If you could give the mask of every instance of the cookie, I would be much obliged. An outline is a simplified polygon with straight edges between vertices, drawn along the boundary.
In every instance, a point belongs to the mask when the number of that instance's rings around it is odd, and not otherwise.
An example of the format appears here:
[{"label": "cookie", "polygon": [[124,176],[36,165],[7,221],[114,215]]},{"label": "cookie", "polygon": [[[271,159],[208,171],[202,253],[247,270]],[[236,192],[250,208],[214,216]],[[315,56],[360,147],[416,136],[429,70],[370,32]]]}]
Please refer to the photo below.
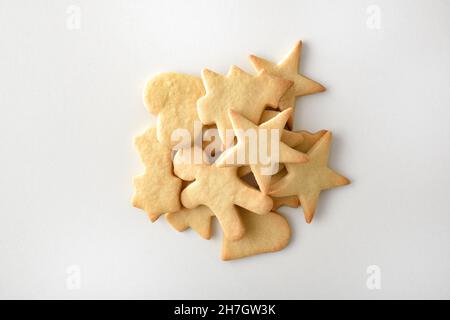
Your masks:
[{"label": "cookie", "polygon": [[176,230],[180,232],[184,231],[190,227],[205,239],[211,239],[211,221],[214,214],[209,208],[203,205],[199,206],[191,209],[183,208],[179,211],[171,213],[167,213],[165,216],[167,220]]},{"label": "cookie", "polygon": [[[205,154],[209,157],[210,162],[214,162],[223,150],[223,145],[218,133],[217,127],[214,125],[203,126],[202,144],[201,144]],[[195,145],[198,146],[200,145]]]},{"label": "cookie", "polygon": [[287,220],[281,215],[275,212],[271,212],[265,215],[259,215],[242,209],[242,220],[246,230],[245,234],[240,240],[232,241],[224,236],[222,246],[222,260],[231,260],[255,255],[264,253],[280,251],[288,245],[290,239],[291,233],[290,227]]},{"label": "cookie", "polygon": [[302,134],[303,139],[301,142],[294,146],[295,149],[301,152],[306,153],[310,150],[313,145],[328,131],[324,130],[321,130],[315,133],[311,133],[307,131],[300,131],[298,132]]},{"label": "cookie", "polygon": [[[235,165],[239,166],[246,165],[250,165],[251,170],[254,175],[260,189],[266,195],[269,188],[271,177],[269,166],[277,165],[280,163],[302,163],[308,161],[308,157],[303,153],[291,148],[280,140],[273,142],[278,144],[278,154],[274,154],[271,148],[266,148],[266,153],[265,160],[270,160],[270,164],[263,164],[260,157],[261,153],[259,140],[262,138],[259,134],[268,135],[267,146],[272,146],[271,135],[267,134],[271,130],[277,130],[281,131],[284,127],[288,118],[292,114],[292,109],[287,109],[268,121],[263,123],[258,126],[238,113],[233,110],[229,111],[230,120],[238,140],[237,144],[227,150],[216,160],[217,166],[222,167]],[[256,146],[258,150],[250,149],[254,146],[245,135],[249,130],[253,130],[258,141]],[[250,154],[254,153],[259,159],[251,159]],[[281,139],[280,132],[277,139]]]},{"label": "cookie", "polygon": [[309,159],[308,163],[298,164],[285,163],[288,174],[280,180],[271,186],[269,194],[273,196],[291,196],[296,195],[299,199],[304,211],[305,218],[307,223],[311,223],[315,213],[319,197],[320,191],[344,185],[351,183],[348,179],[328,168],[327,164],[332,137],[331,132],[327,131],[308,152]]},{"label": "cookie", "polygon": [[283,197],[272,197],[273,203],[273,209],[271,210],[276,210],[280,208],[280,207],[287,206],[293,208],[297,208],[300,206],[300,202],[297,196],[287,196]]},{"label": "cookie", "polygon": [[[283,60],[278,63],[272,62],[254,55],[250,55],[250,60],[255,70],[259,72],[263,70],[267,71],[271,75],[290,80],[294,83],[281,98],[278,105],[279,105],[280,110],[285,110],[289,108],[295,108],[296,97],[321,92],[326,89],[319,83],[299,74],[299,68],[302,46],[302,42],[299,40]],[[293,128],[293,117],[291,117],[288,122],[288,127]]]},{"label": "cookie", "polygon": [[236,66],[232,66],[226,76],[214,72],[207,69],[203,69],[202,76],[203,83],[206,89],[206,94],[197,101],[197,107],[199,118],[204,125],[216,124],[221,138],[225,145],[229,146],[233,141],[232,130],[228,130],[231,134],[227,142],[226,129],[233,129],[228,116],[228,111],[232,108],[254,123],[258,123],[262,113],[266,106],[270,106],[277,107],[280,98],[292,84],[291,81],[269,75],[266,71],[261,71],[256,75],[251,75],[245,72]]},{"label": "cookie", "polygon": [[[174,170],[176,175],[186,181],[194,181],[183,190],[181,194],[181,201],[184,207],[192,209],[201,205],[207,206],[214,214],[217,218],[223,230],[225,237],[231,240],[235,240],[241,238],[244,234],[245,230],[236,205],[247,209],[261,215],[269,213],[273,205],[272,199],[246,184],[237,176],[237,167],[232,167],[220,168],[214,165],[209,164],[206,156],[201,149],[192,148],[179,150],[176,154],[174,161]],[[201,161],[196,160],[196,154],[200,154]]]},{"label": "cookie", "polygon": [[152,223],[165,214],[166,221],[176,230],[181,232],[191,228],[204,239],[211,239],[213,217],[216,216],[223,231],[222,250],[222,260],[232,260],[263,253],[279,251],[288,245],[292,233],[288,221],[276,211],[282,206],[297,207],[302,205],[306,221],[310,223],[314,216],[321,190],[348,184],[349,180],[330,169],[327,164],[332,134],[324,130],[313,133],[306,131],[292,131],[294,110],[297,97],[326,90],[323,86],[299,73],[299,68],[302,44],[299,42],[279,64],[251,55],[250,60],[257,74],[249,74],[234,65],[225,76],[204,68],[200,77],[171,72],[158,74],[147,82],[143,94],[144,102],[149,112],[157,116],[157,127],[146,130],[142,135],[135,138],[135,143],[145,168],[144,173],[133,180],[134,186],[133,205],[146,211]]},{"label": "cookie", "polygon": [[[297,196],[292,196],[278,197],[272,196],[273,203],[273,207],[272,210],[274,211],[280,208],[280,207],[287,206],[293,208],[297,208],[300,206],[300,202]],[[287,175],[287,170],[286,170],[283,165],[283,169],[282,169],[276,174],[272,176],[271,180],[271,184],[275,184],[285,176]]]},{"label": "cookie", "polygon": [[157,137],[159,141],[168,146],[175,146],[179,141],[172,139],[172,133],[179,129],[187,130],[193,140],[197,134],[194,130],[194,123],[196,122],[200,125],[199,130],[201,130],[201,124],[197,112],[196,104],[198,99],[205,94],[201,78],[189,75],[181,74],[180,73],[162,73],[156,76],[146,83],[143,96],[145,104],[150,113],[158,116],[157,127]]},{"label": "cookie", "polygon": [[[288,145],[288,146],[293,147],[298,145],[302,142],[304,138],[302,133],[297,131],[293,131],[284,129],[281,137],[281,141],[282,141]],[[260,120],[260,123],[264,123],[277,116],[280,112],[275,110],[269,110],[265,109],[263,113]]]},{"label": "cookie", "polygon": [[[311,139],[314,139],[314,137],[311,137],[312,134],[306,131],[293,131],[284,129],[281,137],[281,141],[288,145],[289,147],[293,147],[297,150],[305,153],[309,150],[303,151],[304,146],[309,146]],[[259,123],[262,123],[270,120],[276,116],[281,112],[276,110],[270,109],[264,110]],[[239,176],[243,176],[251,172],[250,166],[244,166],[239,168],[238,172]],[[278,170],[280,171],[284,168],[283,164],[280,164]],[[307,137],[308,141],[303,142],[304,138],[304,133]]]},{"label": "cookie", "polygon": [[174,176],[172,172],[172,150],[158,141],[156,137],[156,128],[150,128],[142,135],[135,138],[135,144],[141,157],[141,159],[145,167],[145,173],[134,178],[135,191],[132,202],[135,207],[145,210],[148,214],[152,222],[156,221],[160,215],[169,212],[175,212],[181,209],[179,198],[182,184],[182,180]]}]

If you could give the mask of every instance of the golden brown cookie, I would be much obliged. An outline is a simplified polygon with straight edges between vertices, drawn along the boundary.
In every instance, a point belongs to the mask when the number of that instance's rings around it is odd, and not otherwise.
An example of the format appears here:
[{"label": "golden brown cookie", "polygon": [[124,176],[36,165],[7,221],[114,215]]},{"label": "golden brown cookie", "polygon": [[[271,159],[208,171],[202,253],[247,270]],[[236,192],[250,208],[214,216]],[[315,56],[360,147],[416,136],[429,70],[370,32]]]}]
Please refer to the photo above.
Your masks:
[{"label": "golden brown cookie", "polygon": [[[300,206],[300,202],[297,196],[292,196],[278,197],[272,196],[273,203],[273,207],[272,210],[275,211],[281,207],[286,206],[294,208],[298,208]],[[279,172],[272,176],[271,183],[271,185],[275,184],[285,176],[287,175],[287,171],[285,167],[283,166],[280,170]]]},{"label": "golden brown cookie", "polygon": [[166,216],[167,221],[178,231],[182,232],[183,231],[190,227],[205,239],[211,239],[211,220],[214,214],[209,208],[203,205],[199,206],[191,209],[183,208],[179,211],[172,213],[167,213]]},{"label": "golden brown cookie", "polygon": [[287,196],[283,197],[272,197],[273,203],[273,209],[271,210],[276,210],[280,208],[280,207],[287,206],[293,208],[297,208],[300,206],[300,202],[297,196]]},{"label": "golden brown cookie", "polygon": [[194,122],[197,122],[200,126],[199,130],[201,130],[201,124],[197,112],[196,104],[198,99],[205,94],[201,78],[194,76],[170,72],[172,73],[162,73],[149,80],[145,87],[143,96],[145,104],[150,113],[158,116],[157,129],[157,139],[165,145],[172,146],[176,145],[179,141],[172,139],[172,133],[179,129],[185,129],[194,140],[196,133],[194,131]]},{"label": "golden brown cookie", "polygon": [[306,153],[310,150],[313,145],[328,131],[325,130],[321,130],[315,133],[311,133],[307,131],[299,131],[299,133],[301,133],[303,137],[303,141],[293,147],[300,152]]},{"label": "golden brown cookie", "polygon": [[[287,109],[266,122],[263,123],[258,126],[238,113],[233,110],[229,111],[231,122],[239,143],[224,152],[216,162],[218,167],[249,165],[254,175],[260,189],[266,195],[269,188],[271,177],[274,173],[270,171],[270,166],[278,166],[279,163],[302,163],[308,161],[308,157],[305,154],[293,149],[281,141],[283,130],[287,120],[292,113],[292,109]],[[253,145],[246,135],[250,130],[254,131],[257,142]],[[272,130],[278,130],[278,140],[273,142],[270,132]],[[266,135],[267,142],[262,146],[267,150],[261,150],[261,141],[262,135]],[[265,154],[265,159],[270,163],[262,163],[260,155],[261,151]],[[277,149],[272,150],[272,143],[277,144]],[[254,155],[253,160],[250,155]]]},{"label": "golden brown cookie", "polygon": [[[298,145],[301,144],[304,138],[302,133],[298,131],[293,131],[284,129],[282,134],[281,141],[282,141],[288,145],[288,146],[293,147]],[[280,112],[275,110],[270,110],[266,109],[263,113],[260,120],[260,123],[264,123],[277,116]]]},{"label": "golden brown cookie", "polygon": [[172,161],[171,156],[172,150],[168,147],[157,141],[155,128],[150,128],[142,135],[135,138],[135,144],[140,154],[143,163],[145,167],[145,173],[134,178],[135,191],[132,202],[135,207],[145,210],[148,214],[152,222],[156,221],[159,216],[167,212],[174,212],[180,210],[180,203],[179,198],[181,189],[182,181],[173,175],[172,170]]},{"label": "golden brown cookie", "polygon": [[281,215],[275,212],[271,212],[265,215],[259,215],[242,209],[242,218],[246,231],[246,232],[243,238],[238,240],[232,241],[224,237],[222,247],[222,260],[232,260],[262,253],[275,252],[281,250],[288,245],[291,234],[290,227],[286,219]]},{"label": "golden brown cookie", "polygon": [[[250,55],[250,60],[256,71],[266,70],[270,74],[278,77],[290,80],[294,83],[281,98],[279,102],[279,106],[280,110],[284,110],[288,108],[295,108],[295,103],[296,97],[324,91],[325,89],[322,85],[300,74],[299,73],[299,69],[301,53],[302,43],[300,40],[282,61],[277,64],[254,55]],[[293,128],[293,117],[291,117],[288,122],[288,127]]]},{"label": "golden brown cookie", "polygon": [[[194,181],[181,192],[181,200],[184,207],[189,208],[194,208],[200,205],[206,205],[214,214],[217,218],[223,230],[226,237],[231,240],[235,240],[241,238],[244,234],[245,230],[238,212],[236,205],[247,209],[258,214],[267,214],[271,209],[273,204],[272,199],[246,184],[237,176],[237,168],[233,167],[219,168],[208,163],[202,150],[196,152],[195,148],[178,150],[174,160],[175,174],[184,180],[189,181]],[[199,163],[198,159],[194,159],[197,153],[201,153],[200,158],[204,160]]]},{"label": "golden brown cookie", "polygon": [[221,138],[225,145],[229,145],[232,143],[232,130],[229,131],[231,135],[226,142],[226,129],[233,129],[228,116],[228,111],[232,108],[254,123],[258,123],[263,111],[267,105],[277,107],[280,98],[292,84],[291,81],[272,76],[264,71],[259,72],[256,76],[247,73],[233,65],[226,77],[207,69],[203,69],[202,76],[203,83],[206,89],[206,95],[198,100],[197,104],[199,117],[203,124],[216,124]]},{"label": "golden brown cookie", "polygon": [[320,139],[308,152],[310,160],[306,163],[302,164],[285,164],[288,174],[279,181],[271,186],[269,194],[273,196],[288,196],[297,195],[302,205],[307,223],[311,222],[315,213],[320,192],[323,190],[349,184],[349,180],[330,169],[327,165],[329,153],[332,137],[331,132],[327,131]]}]

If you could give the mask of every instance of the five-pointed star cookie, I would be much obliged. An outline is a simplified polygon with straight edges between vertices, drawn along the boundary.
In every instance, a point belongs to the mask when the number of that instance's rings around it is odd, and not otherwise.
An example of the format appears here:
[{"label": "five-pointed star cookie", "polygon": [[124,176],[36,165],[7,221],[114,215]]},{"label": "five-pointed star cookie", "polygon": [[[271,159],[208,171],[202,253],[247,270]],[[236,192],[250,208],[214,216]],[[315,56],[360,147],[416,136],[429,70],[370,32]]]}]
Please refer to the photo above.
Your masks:
[{"label": "five-pointed star cookie", "polygon": [[288,174],[279,181],[271,186],[269,194],[275,196],[288,196],[297,195],[303,208],[307,223],[311,222],[315,213],[320,192],[323,190],[349,184],[350,182],[348,179],[330,169],[327,165],[332,136],[330,132],[326,132],[320,139],[308,152],[309,162],[302,164],[285,164]]},{"label": "five-pointed star cookie", "polygon": [[[296,97],[321,92],[326,89],[320,84],[300,74],[299,73],[299,68],[301,53],[302,43],[300,40],[282,61],[281,60],[278,64],[250,54],[250,60],[252,64],[257,71],[265,70],[272,75],[286,79],[291,80],[293,84],[280,99],[279,104],[280,111],[289,108],[294,108]],[[293,128],[293,118],[291,117],[288,122],[288,127]]]},{"label": "five-pointed star cookie", "polygon": [[156,221],[159,216],[167,212],[174,212],[180,210],[180,204],[179,197],[181,189],[182,181],[173,175],[172,170],[172,161],[171,156],[172,150],[168,147],[157,141],[155,128],[150,128],[142,135],[135,138],[135,144],[140,154],[143,163],[145,167],[145,173],[134,178],[135,193],[132,202],[135,207],[145,210],[148,214],[152,222]]},{"label": "five-pointed star cookie", "polygon": [[[290,147],[293,147],[297,150],[301,152],[305,153],[309,150],[303,151],[301,150],[301,146],[303,146],[309,142],[309,137],[310,133],[306,131],[292,131],[284,129],[281,136],[281,141]],[[260,124],[268,121],[276,116],[280,113],[279,111],[266,109],[263,113],[260,120]],[[248,166],[243,166],[238,169],[238,176],[242,177],[250,173],[252,169]],[[278,170],[282,170],[284,168],[283,164],[280,164]],[[305,139],[304,136],[306,133],[308,140],[303,143]]]},{"label": "five-pointed star cookie", "polygon": [[[298,131],[293,131],[284,129],[282,135],[282,141],[288,145],[288,146],[293,147],[299,145],[304,139],[302,132]],[[264,110],[264,111],[261,117],[260,122],[261,123],[268,121],[273,118],[277,116],[280,112],[275,110]]]},{"label": "five-pointed star cookie", "polygon": [[251,75],[247,73],[235,66],[231,66],[227,77],[204,68],[202,74],[202,78],[206,91],[206,95],[200,98],[197,102],[198,112],[201,122],[207,125],[212,124],[216,124],[218,128],[220,136],[225,145],[229,146],[233,142],[232,130],[229,131],[231,135],[227,142],[226,130],[232,128],[228,115],[228,110],[233,109],[252,121],[257,124],[266,105],[267,106],[277,107],[280,98],[293,83],[288,80],[269,75],[266,71],[261,71],[256,75]]},{"label": "five-pointed star cookie", "polygon": [[[302,163],[308,161],[308,157],[305,154],[293,149],[281,141],[283,130],[287,120],[292,112],[292,107],[282,112],[273,118],[263,123],[258,126],[238,113],[232,110],[229,111],[229,115],[238,140],[237,144],[224,152],[216,162],[218,167],[249,165],[262,192],[266,195],[269,188],[271,177],[276,171],[275,168],[280,163]],[[272,130],[278,130],[277,141],[272,141]],[[253,142],[249,139],[254,131]],[[273,151],[271,147],[275,147]],[[266,139],[265,144],[263,139]]]},{"label": "five-pointed star cookie", "polygon": [[197,112],[197,108],[196,104],[198,99],[205,94],[205,91],[201,79],[198,77],[171,72],[173,73],[162,73],[149,80],[144,90],[144,102],[148,110],[153,114],[158,115],[157,130],[157,137],[159,141],[168,146],[173,146],[181,142],[175,139],[172,139],[172,135],[176,130],[181,129],[187,130],[192,138],[195,138],[194,124],[197,120],[201,126]]},{"label": "five-pointed star cookie", "polygon": [[236,205],[247,209],[258,214],[265,214],[269,213],[273,205],[272,199],[246,184],[237,176],[237,167],[232,167],[220,168],[214,165],[207,163],[207,156],[201,151],[196,151],[196,147],[189,149],[182,149],[177,152],[174,161],[174,169],[176,175],[186,181],[194,181],[183,190],[181,194],[181,201],[184,207],[191,209],[203,205],[207,206],[214,214],[217,218],[222,228],[227,239],[233,240],[240,239],[244,234],[245,230]]},{"label": "five-pointed star cookie", "polygon": [[[305,130],[295,131],[283,130],[282,138],[281,141],[285,143],[290,147],[303,153],[307,153],[312,146],[326,133],[326,130],[321,130],[315,133],[311,133]],[[239,168],[238,173],[239,176],[242,177],[252,172],[249,166],[244,166]],[[280,171],[284,168],[284,164],[280,164],[278,170]],[[273,175],[270,183],[275,183],[274,178],[277,175]],[[277,111],[273,111],[277,114],[280,113]],[[274,118],[271,116],[269,119]],[[265,114],[263,114],[262,120]]]},{"label": "five-pointed star cookie", "polygon": [[320,131],[313,133],[311,133],[307,131],[299,131],[302,135],[303,136],[303,140],[299,143],[294,146],[295,149],[301,152],[306,153],[312,148],[327,131],[325,130],[320,130]]}]

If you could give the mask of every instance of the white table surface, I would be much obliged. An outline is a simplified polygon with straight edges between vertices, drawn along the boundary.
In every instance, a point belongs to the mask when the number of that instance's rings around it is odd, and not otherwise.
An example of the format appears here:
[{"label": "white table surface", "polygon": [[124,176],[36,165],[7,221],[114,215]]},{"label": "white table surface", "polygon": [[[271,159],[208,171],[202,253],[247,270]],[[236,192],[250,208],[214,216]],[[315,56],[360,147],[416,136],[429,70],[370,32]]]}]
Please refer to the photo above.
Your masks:
[{"label": "white table surface", "polygon": [[[105,1],[14,1],[0,0],[0,298],[153,298],[200,299],[397,298],[450,298],[450,2],[417,0],[271,1]],[[145,109],[140,94],[147,78],[161,70],[198,74],[205,67],[224,73],[232,63],[251,71],[247,56],[252,53],[278,61],[299,38],[304,40],[302,72],[327,86],[326,93],[300,98],[296,114],[296,128],[309,130],[330,129],[334,134],[330,165],[351,179],[352,185],[322,193],[314,224],[306,225],[301,209],[282,209],[294,229],[291,244],[281,252],[230,262],[220,261],[221,233],[216,222],[214,238],[207,242],[191,231],[177,233],[162,219],[152,225],[142,211],[131,207],[132,177],[144,171],[131,139],[156,121]],[[381,289],[372,291],[367,285],[367,268],[373,264],[380,269]]]}]

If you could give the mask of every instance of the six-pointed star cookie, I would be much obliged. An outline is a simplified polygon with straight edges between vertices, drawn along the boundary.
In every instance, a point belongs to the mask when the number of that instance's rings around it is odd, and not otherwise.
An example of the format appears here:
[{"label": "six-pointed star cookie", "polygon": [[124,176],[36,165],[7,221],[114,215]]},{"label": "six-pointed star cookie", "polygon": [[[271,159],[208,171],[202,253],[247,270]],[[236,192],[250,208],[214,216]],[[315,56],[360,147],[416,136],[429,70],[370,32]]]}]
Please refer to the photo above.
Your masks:
[{"label": "six-pointed star cookie", "polygon": [[[291,80],[293,84],[280,99],[279,104],[280,111],[289,108],[295,108],[295,101],[296,97],[321,92],[326,89],[319,83],[299,74],[299,68],[301,53],[302,43],[300,40],[282,61],[281,60],[278,64],[250,54],[250,60],[252,64],[257,71],[265,70],[272,75],[286,79]],[[291,117],[288,122],[288,127],[293,128],[293,117]]]},{"label": "six-pointed star cookie", "polygon": [[277,107],[280,98],[292,84],[292,81],[269,75],[266,71],[261,71],[255,76],[247,73],[235,66],[231,66],[227,77],[204,68],[202,74],[202,78],[206,91],[206,95],[200,98],[197,102],[198,113],[201,121],[204,125],[216,124],[222,141],[227,146],[232,143],[232,130],[229,131],[231,135],[226,142],[226,130],[232,128],[228,115],[228,110],[232,108],[253,122],[257,124],[266,105]]},{"label": "six-pointed star cookie", "polygon": [[265,214],[269,213],[273,205],[272,199],[246,184],[237,176],[237,167],[232,167],[220,168],[214,165],[207,163],[207,157],[202,151],[195,148],[189,149],[182,149],[177,152],[174,161],[174,169],[177,176],[187,181],[194,181],[183,190],[181,194],[181,201],[184,207],[189,208],[195,208],[201,205],[207,206],[216,216],[224,232],[225,237],[231,240],[235,240],[241,238],[244,234],[245,230],[238,211],[236,205],[247,209],[258,214]]},{"label": "six-pointed star cookie", "polygon": [[181,189],[182,181],[173,175],[172,170],[172,161],[171,156],[172,150],[168,147],[157,141],[155,128],[150,128],[142,135],[135,138],[135,143],[145,167],[145,173],[134,178],[135,193],[132,202],[135,207],[145,210],[148,214],[152,222],[156,221],[159,216],[167,212],[174,212],[180,210],[180,204],[179,197]]},{"label": "six-pointed star cookie", "polygon": [[[238,113],[232,110],[229,111],[229,115],[238,140],[237,144],[224,152],[216,162],[218,167],[249,165],[262,192],[267,195],[272,175],[277,172],[276,168],[279,163],[302,163],[308,161],[308,157],[304,154],[290,147],[280,140],[282,137],[283,129],[292,112],[292,108],[289,108],[268,121],[263,123],[258,126]],[[271,141],[275,138],[272,135],[273,131],[277,131],[276,141]]]},{"label": "six-pointed star cookie", "polygon": [[331,132],[326,132],[320,139],[308,152],[309,162],[302,164],[285,164],[288,174],[279,181],[271,186],[269,194],[275,196],[286,196],[297,195],[303,208],[307,223],[311,222],[315,213],[320,192],[323,190],[349,184],[349,180],[330,169],[327,165],[332,137]]}]

